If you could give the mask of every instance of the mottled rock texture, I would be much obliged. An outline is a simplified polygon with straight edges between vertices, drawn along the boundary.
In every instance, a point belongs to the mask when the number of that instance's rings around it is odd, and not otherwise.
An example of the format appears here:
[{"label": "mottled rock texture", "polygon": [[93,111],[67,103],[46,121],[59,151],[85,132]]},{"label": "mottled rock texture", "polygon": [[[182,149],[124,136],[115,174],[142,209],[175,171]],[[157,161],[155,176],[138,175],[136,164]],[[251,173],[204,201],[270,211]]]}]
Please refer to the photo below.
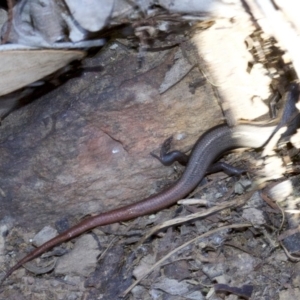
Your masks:
[{"label": "mottled rock texture", "polygon": [[[158,151],[163,140],[174,134],[174,147],[183,150],[189,150],[199,135],[212,126],[222,121],[222,116],[210,84],[205,81],[197,66],[198,62],[197,53],[191,42],[185,42],[180,46],[163,51],[146,53],[140,69],[136,52],[119,44],[110,48],[109,45],[94,57],[85,59],[83,72],[77,77],[71,79],[63,85],[30,104],[9,115],[2,123],[0,141],[0,171],[2,175],[0,179],[0,219],[11,220],[13,224],[36,230],[50,223],[52,224],[66,218],[73,224],[80,218],[88,214],[94,214],[135,202],[160,190],[168,183],[172,182],[173,178],[166,179],[173,171],[172,167],[166,168],[150,155],[150,151]],[[178,59],[184,57],[186,62],[194,66],[179,82],[162,94],[158,93],[166,74]]]}]

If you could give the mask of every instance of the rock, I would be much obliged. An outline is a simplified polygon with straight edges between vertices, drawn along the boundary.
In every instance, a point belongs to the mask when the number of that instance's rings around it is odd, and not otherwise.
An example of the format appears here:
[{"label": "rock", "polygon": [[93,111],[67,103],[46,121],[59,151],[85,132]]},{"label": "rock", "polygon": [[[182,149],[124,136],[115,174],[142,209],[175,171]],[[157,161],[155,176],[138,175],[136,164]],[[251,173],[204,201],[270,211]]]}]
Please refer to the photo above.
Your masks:
[{"label": "rock", "polygon": [[100,254],[100,250],[98,249],[98,245],[92,235],[88,234],[84,235],[77,240],[72,251],[59,259],[56,266],[55,271],[56,274],[69,274],[71,273],[76,275],[80,275],[87,276],[95,270],[97,262],[97,258]]}]

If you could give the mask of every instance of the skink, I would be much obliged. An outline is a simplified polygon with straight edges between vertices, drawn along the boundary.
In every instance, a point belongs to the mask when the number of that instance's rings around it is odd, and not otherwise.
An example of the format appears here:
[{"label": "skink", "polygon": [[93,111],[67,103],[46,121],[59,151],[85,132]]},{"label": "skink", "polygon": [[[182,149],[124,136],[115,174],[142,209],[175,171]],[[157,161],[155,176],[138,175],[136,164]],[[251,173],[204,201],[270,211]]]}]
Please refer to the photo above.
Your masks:
[{"label": "skink", "polygon": [[[205,175],[208,168],[221,156],[228,151],[239,148],[258,148],[263,147],[278,127],[274,126],[239,125],[235,127],[231,128],[226,125],[219,125],[209,130],[198,139],[192,151],[185,170],[181,178],[171,187],[155,195],[149,197],[139,202],[90,217],[84,220],[35,249],[9,269],[1,281],[0,284],[16,270],[24,264],[39,256],[60,243],[68,241],[81,234],[99,226],[120,222],[127,221],[137,217],[157,212],[174,204],[195,189]],[[284,111],[289,113],[283,114],[280,124],[285,124],[295,110],[295,102],[298,101],[299,93],[298,84],[291,87]]]}]

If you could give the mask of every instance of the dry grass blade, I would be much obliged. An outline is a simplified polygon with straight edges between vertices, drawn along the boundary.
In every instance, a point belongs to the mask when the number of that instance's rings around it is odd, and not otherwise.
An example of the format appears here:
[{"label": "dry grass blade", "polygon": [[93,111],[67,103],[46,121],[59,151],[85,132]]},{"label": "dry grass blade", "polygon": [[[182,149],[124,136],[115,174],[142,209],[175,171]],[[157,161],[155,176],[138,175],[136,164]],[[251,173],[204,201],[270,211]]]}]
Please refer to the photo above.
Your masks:
[{"label": "dry grass blade", "polygon": [[211,208],[204,211],[199,212],[183,217],[176,218],[162,223],[154,227],[150,230],[142,237],[137,246],[139,246],[144,243],[147,239],[155,233],[162,229],[172,226],[184,223],[192,220],[209,216],[222,210],[234,207],[240,206],[246,203],[247,200],[252,196],[253,192],[253,191],[249,193],[251,195],[243,195],[243,197],[242,198],[238,200],[236,199]]},{"label": "dry grass blade", "polygon": [[207,237],[220,231],[229,229],[240,228],[249,227],[254,226],[250,223],[243,223],[241,224],[234,224],[214,229],[199,236],[185,243],[172,251],[165,256],[161,259],[155,264],[140,278],[133,283],[129,288],[125,290],[121,296],[121,297],[125,297],[138,283],[148,275],[156,268],[161,265],[164,261],[171,257],[172,255],[191,244],[196,242],[203,238]]}]

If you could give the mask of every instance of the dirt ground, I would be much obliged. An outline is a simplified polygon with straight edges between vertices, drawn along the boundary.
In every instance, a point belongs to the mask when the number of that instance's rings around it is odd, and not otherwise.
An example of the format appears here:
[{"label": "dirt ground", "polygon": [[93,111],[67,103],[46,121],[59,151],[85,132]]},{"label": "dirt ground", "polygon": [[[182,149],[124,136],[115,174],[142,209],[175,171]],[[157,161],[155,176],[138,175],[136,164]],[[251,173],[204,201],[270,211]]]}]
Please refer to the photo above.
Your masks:
[{"label": "dirt ground", "polygon": [[[63,84],[53,88],[35,101],[13,112],[2,121],[0,143],[0,171],[4,174],[0,180],[1,216],[0,255],[1,275],[34,246],[65,230],[85,217],[136,202],[173,184],[181,175],[185,168],[177,164],[166,168],[148,153],[154,151],[157,155],[164,140],[173,135],[172,148],[187,152],[203,132],[220,123],[235,124],[241,120],[269,121],[268,101],[276,91],[283,95],[288,82],[295,77],[291,64],[285,64],[273,38],[267,37],[255,26],[247,13],[243,10],[235,20],[223,19],[185,30],[158,44],[159,51],[146,51],[141,54],[128,39],[113,38],[99,53],[92,53],[81,63],[82,72],[74,74]],[[299,177],[297,173],[298,150],[293,141],[262,160],[260,151],[241,151],[228,154],[221,160],[247,171],[237,178],[223,173],[210,174],[203,179],[197,189],[177,204],[149,216],[143,216],[131,221],[99,227],[53,249],[41,258],[27,264],[12,274],[0,288],[0,299],[24,300],[131,299],[159,299],[163,300],[204,299],[218,300],[251,299],[300,299],[300,278],[298,217]]]}]

